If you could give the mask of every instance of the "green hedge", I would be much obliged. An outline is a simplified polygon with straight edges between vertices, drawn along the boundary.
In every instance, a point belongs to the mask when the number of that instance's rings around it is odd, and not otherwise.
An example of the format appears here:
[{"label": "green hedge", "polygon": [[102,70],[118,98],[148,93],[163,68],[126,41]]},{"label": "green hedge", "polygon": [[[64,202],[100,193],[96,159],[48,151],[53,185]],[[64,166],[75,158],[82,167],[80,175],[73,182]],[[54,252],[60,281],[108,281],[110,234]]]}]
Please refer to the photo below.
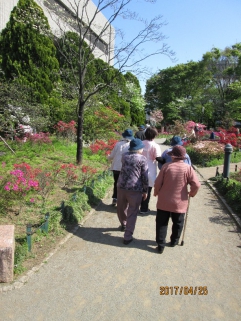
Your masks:
[{"label": "green hedge", "polygon": [[224,196],[225,199],[228,205],[232,208],[235,213],[241,217],[241,182],[238,181],[233,179],[225,179],[221,177],[219,179],[218,177],[214,183],[214,185],[222,196]]}]

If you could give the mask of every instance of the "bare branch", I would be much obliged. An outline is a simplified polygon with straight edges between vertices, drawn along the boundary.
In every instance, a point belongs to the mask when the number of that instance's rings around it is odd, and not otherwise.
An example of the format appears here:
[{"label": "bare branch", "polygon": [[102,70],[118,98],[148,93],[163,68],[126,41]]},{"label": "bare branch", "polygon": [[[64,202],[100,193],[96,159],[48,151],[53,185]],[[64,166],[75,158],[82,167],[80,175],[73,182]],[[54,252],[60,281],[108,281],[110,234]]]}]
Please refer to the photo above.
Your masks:
[{"label": "bare branch", "polygon": [[[68,53],[58,48],[62,53],[66,63],[71,71],[78,91],[78,101],[77,112],[78,118],[77,141],[77,162],[80,163],[82,159],[83,127],[84,108],[95,94],[105,87],[112,89],[117,85],[109,79],[106,83],[93,81],[92,89],[88,84],[92,82],[88,77],[87,70],[95,58],[100,58],[107,64],[103,66],[103,70],[97,70],[100,73],[106,74],[107,69],[113,72],[113,67],[120,72],[130,71],[134,74],[139,75],[148,73],[148,68],[140,66],[143,61],[155,55],[165,55],[173,59],[175,54],[164,41],[168,38],[160,31],[166,24],[161,15],[154,17],[149,21],[141,17],[130,9],[130,5],[135,0],[94,0],[95,4],[90,0],[63,0],[59,1],[51,0],[45,0],[45,3],[49,10],[49,16],[55,23],[58,28],[54,34],[61,39],[63,45],[66,40],[65,35],[66,31],[76,32],[78,36],[78,47],[74,49],[70,46]],[[128,22],[132,24],[132,32],[136,29],[136,34],[131,36],[124,33],[122,29],[117,27],[121,23],[127,24]],[[157,0],[140,0],[139,3],[144,2],[155,3]],[[114,74],[110,73],[111,77],[115,77]],[[155,49],[151,50],[154,44]]]}]

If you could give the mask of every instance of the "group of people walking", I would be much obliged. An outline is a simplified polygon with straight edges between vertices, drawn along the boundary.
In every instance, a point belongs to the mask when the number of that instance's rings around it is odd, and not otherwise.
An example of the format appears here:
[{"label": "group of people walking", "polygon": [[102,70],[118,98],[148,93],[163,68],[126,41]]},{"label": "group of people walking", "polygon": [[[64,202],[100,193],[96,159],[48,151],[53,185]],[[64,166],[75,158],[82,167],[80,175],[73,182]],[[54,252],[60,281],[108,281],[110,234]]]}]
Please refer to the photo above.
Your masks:
[{"label": "group of people walking", "polygon": [[[171,147],[162,153],[159,145],[154,140],[158,133],[156,129],[149,126],[148,128],[140,130],[145,134],[140,138],[135,138],[131,129],[126,129],[122,134],[122,139],[115,146],[108,158],[112,161],[111,168],[114,179],[113,200],[112,205],[117,205],[117,212],[118,218],[121,224],[121,230],[124,231],[124,238],[123,243],[127,245],[133,241],[133,235],[138,214],[144,214],[150,212],[148,207],[151,195],[152,189],[154,189],[154,194],[157,198],[156,231],[156,237],[157,249],[159,253],[163,253],[166,243],[167,227],[170,216],[173,222],[171,238],[171,246],[177,245],[183,228],[184,218],[188,204],[188,198],[195,196],[200,186],[200,183],[191,165],[191,160],[182,144],[182,139],[178,136],[173,137]],[[157,176],[157,168],[161,169]],[[191,187],[188,193],[188,184]]]}]

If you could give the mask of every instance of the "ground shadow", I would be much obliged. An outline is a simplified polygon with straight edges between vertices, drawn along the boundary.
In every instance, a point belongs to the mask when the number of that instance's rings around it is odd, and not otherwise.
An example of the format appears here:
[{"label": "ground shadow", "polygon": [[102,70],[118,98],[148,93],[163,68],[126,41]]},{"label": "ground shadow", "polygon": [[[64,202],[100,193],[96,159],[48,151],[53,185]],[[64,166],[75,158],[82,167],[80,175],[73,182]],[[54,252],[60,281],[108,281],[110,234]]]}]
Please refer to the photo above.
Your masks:
[{"label": "ground shadow", "polygon": [[[101,211],[105,212],[112,213],[116,215],[117,213],[117,207],[112,205],[111,203],[105,203],[102,201],[101,200],[99,206],[95,209],[97,213],[98,212],[103,212]],[[150,211],[144,214],[140,214],[139,212],[138,216],[143,216],[156,215],[156,211],[152,210],[150,210]]]},{"label": "ground shadow", "polygon": [[97,228],[81,226],[74,234],[76,236],[84,240],[89,242],[103,244],[112,246],[117,247],[122,247],[135,248],[151,252],[156,252],[157,254],[156,246],[156,242],[153,240],[148,240],[138,239],[134,238],[133,242],[127,245],[123,245],[123,239],[124,233],[120,231],[120,228],[106,227],[108,228]]},{"label": "ground shadow", "polygon": [[98,212],[103,211],[108,213],[112,213],[116,215],[117,213],[117,207],[112,205],[111,203],[105,203],[102,201],[101,200],[99,206],[95,209],[97,213]]}]

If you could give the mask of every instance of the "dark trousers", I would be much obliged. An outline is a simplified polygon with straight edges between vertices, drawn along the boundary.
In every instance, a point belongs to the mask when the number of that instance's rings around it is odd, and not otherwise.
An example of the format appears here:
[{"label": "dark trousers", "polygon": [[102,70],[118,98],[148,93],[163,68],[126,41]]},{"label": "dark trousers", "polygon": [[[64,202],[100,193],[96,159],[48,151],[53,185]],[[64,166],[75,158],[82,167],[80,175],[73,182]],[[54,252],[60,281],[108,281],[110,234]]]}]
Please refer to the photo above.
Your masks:
[{"label": "dark trousers", "polygon": [[148,191],[148,195],[145,201],[144,202],[142,198],[142,200],[140,208],[140,211],[145,212],[149,211],[148,210],[148,207],[151,195],[152,187],[149,186]]},{"label": "dark trousers", "polygon": [[114,185],[112,198],[118,199],[117,198],[117,182],[119,177],[120,171],[113,170]]},{"label": "dark trousers", "polygon": [[125,225],[126,227],[124,235],[124,239],[129,241],[132,237],[134,231],[138,213],[139,213],[139,209],[142,197],[142,193],[141,192],[133,191],[126,190],[118,188],[117,210],[117,214],[121,225]]},{"label": "dark trousers", "polygon": [[171,216],[173,222],[172,229],[171,239],[171,243],[175,244],[176,243],[177,244],[181,235],[184,223],[184,219],[185,213],[176,213],[165,211],[158,209],[157,208],[156,221],[156,241],[159,247],[165,247],[167,231],[169,219]]}]

